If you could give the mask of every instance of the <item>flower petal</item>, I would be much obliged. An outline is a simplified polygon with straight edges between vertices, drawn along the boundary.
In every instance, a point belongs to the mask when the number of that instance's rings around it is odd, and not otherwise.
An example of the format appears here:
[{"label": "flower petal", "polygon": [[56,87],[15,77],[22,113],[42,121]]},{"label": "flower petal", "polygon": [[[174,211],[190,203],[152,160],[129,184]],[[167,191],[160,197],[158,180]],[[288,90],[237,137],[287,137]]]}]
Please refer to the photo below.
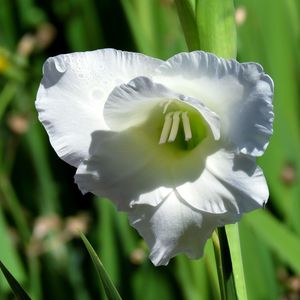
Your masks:
[{"label": "flower petal", "polygon": [[156,207],[145,205],[134,205],[132,210],[129,213],[129,218],[132,226],[137,229],[139,233],[146,241],[151,251],[150,258],[154,265],[167,265],[170,259],[180,253],[184,253],[193,259],[199,258],[203,253],[206,240],[211,236],[213,230],[218,226],[222,226],[225,224],[233,223],[239,220],[240,215],[228,213],[215,215],[199,211],[192,208],[176,196],[176,192],[173,192]]},{"label": "flower petal", "polygon": [[[99,196],[107,197],[116,203],[120,210],[128,210],[132,203],[147,203],[154,206],[160,203],[167,194],[169,188],[173,188],[188,181],[193,181],[200,176],[203,169],[205,158],[213,149],[215,142],[213,138],[206,138],[192,151],[178,148],[171,143],[159,144],[160,127],[157,134],[160,120],[156,118],[156,110],[152,118],[151,106],[158,106],[158,114],[163,119],[163,109],[160,102],[176,98],[185,100],[177,100],[188,104],[192,103],[207,122],[209,127],[214,135],[218,135],[219,125],[217,116],[196,100],[178,95],[145,77],[137,77],[128,84],[121,85],[113,90],[105,105],[104,114],[105,120],[111,129],[121,131],[97,131],[92,134],[91,146],[89,152],[89,157],[80,164],[76,174],[75,180],[82,192],[90,191]],[[149,193],[159,188],[164,191],[155,198],[141,198],[140,195]]]},{"label": "flower petal", "polygon": [[215,112],[220,116],[221,122],[221,135],[226,137],[230,141],[234,143],[238,151],[252,156],[258,156],[262,155],[268,144],[269,138],[272,133],[273,117],[273,111],[272,100],[274,87],[272,79],[265,73],[260,65],[253,63],[239,63],[234,60],[227,60],[219,58],[212,54],[199,51],[188,53],[181,53],[174,56],[168,60],[158,68],[157,75],[152,79],[179,93],[198,99],[211,110]]},{"label": "flower petal", "polygon": [[[92,133],[92,141],[90,149],[90,156],[81,163],[78,168],[75,177],[75,181],[83,193],[87,192],[91,192],[101,197],[108,197],[117,205],[120,210],[126,211],[130,209],[131,204],[136,202],[149,204],[155,206],[161,202],[169,193],[169,189],[177,186],[189,181],[195,181],[200,175],[204,167],[202,160],[198,157],[206,157],[212,148],[209,139],[205,139],[195,151],[191,151],[188,155],[182,151],[170,150],[171,145],[160,146],[157,139],[152,140],[151,135],[144,134],[144,131],[137,126],[121,132],[99,131]],[[145,197],[149,193],[161,187],[160,191],[155,198]],[[198,165],[194,161],[199,161]]]},{"label": "flower petal", "polygon": [[209,126],[215,139],[220,139],[220,125],[219,118],[215,113],[211,111],[197,99],[196,99],[179,94],[170,90],[161,84],[155,83],[150,79],[146,77],[137,77],[127,84],[122,84],[114,89],[109,96],[104,108],[104,114],[105,120],[110,128],[111,130],[120,131],[138,125],[146,121],[149,116],[151,110],[156,106],[160,106],[161,115],[163,115],[164,105],[168,100],[179,100],[195,108],[202,116]]},{"label": "flower petal", "polygon": [[98,130],[107,128],[102,116],[103,106],[109,94],[114,88],[117,85],[128,82],[132,79],[138,76],[150,76],[161,63],[158,59],[151,58],[141,54],[119,51],[112,49],[105,49],[94,51],[61,55],[50,58],[45,62],[43,70],[44,76],[39,88],[37,96],[36,106],[39,113],[39,118],[45,127],[50,137],[51,144],[62,159],[74,166],[78,166],[82,160],[88,156],[88,151],[91,140],[91,133]]},{"label": "flower petal", "polygon": [[256,164],[253,158],[228,152],[224,150],[220,150],[208,156],[206,160],[206,166],[199,178],[192,182],[188,182],[176,188],[179,197],[196,209],[216,214],[228,212],[232,212],[241,214],[264,206],[268,199],[269,193],[266,181],[262,171]]}]

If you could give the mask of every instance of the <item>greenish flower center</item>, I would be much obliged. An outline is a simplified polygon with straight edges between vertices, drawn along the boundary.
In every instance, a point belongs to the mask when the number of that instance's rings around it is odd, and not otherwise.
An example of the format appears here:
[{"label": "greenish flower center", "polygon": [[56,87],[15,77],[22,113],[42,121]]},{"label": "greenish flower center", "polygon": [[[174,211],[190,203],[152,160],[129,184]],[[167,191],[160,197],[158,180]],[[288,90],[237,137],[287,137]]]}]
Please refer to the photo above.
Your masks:
[{"label": "greenish flower center", "polygon": [[206,123],[198,110],[191,106],[181,101],[177,100],[169,100],[165,102],[160,112],[161,116],[160,127],[161,132],[158,142],[162,146],[169,143],[173,143],[175,148],[176,147],[182,150],[189,150],[195,148],[207,135],[207,127]]}]

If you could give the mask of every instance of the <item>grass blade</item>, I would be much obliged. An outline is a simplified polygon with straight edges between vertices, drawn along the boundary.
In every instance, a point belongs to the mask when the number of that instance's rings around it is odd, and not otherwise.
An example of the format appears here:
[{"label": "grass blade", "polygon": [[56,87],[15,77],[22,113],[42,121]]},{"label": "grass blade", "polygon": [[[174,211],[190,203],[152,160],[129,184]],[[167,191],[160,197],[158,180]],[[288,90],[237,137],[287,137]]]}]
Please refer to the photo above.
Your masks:
[{"label": "grass blade", "polygon": [[2,115],[3,116],[8,105],[9,105],[13,98],[16,92],[18,87],[16,83],[12,82],[8,82],[4,87],[0,95],[0,119],[2,119]]},{"label": "grass blade", "polygon": [[239,228],[241,244],[242,254],[245,259],[243,261],[248,298],[249,300],[264,299],[280,299],[280,291],[281,289],[278,283],[278,271],[278,265],[273,260],[270,249],[266,245],[262,239],[257,236],[243,218],[239,224]]},{"label": "grass blade", "polygon": [[196,20],[194,11],[193,10],[191,3],[189,0],[175,0],[179,18],[182,26],[187,45],[189,50],[191,51],[200,49],[200,44],[199,37]]},{"label": "grass blade", "polygon": [[[300,167],[300,158],[299,154],[300,150],[299,97],[299,65],[297,58],[299,51],[293,39],[293,27],[289,25],[295,19],[287,13],[286,1],[277,1],[275,6],[273,1],[269,0],[264,1],[254,0],[239,0],[237,4],[244,9],[247,17],[244,24],[238,26],[239,46],[239,58],[243,61],[257,61],[263,65],[267,73],[269,73],[273,79],[275,84],[274,105],[274,112],[275,116],[274,125],[274,132],[265,155],[259,159],[259,163],[264,171],[265,175],[268,180],[272,197],[272,204],[275,209],[277,214],[292,228],[300,235],[300,224],[299,220],[300,208],[299,201],[300,191],[299,178],[296,174]],[[287,173],[292,176],[286,176]]]},{"label": "grass blade", "polygon": [[213,243],[211,238],[209,239],[206,244],[205,253],[205,258],[204,256],[206,266],[208,281],[211,288],[211,293],[212,291],[211,298],[214,299],[221,299],[220,291],[219,286],[217,269],[215,256]]},{"label": "grass blade", "polygon": [[237,46],[236,39],[236,30],[234,16],[234,6],[232,0],[198,0],[196,7],[197,22],[200,39],[201,50],[202,50],[214,53],[219,56],[226,58],[236,58],[236,50]]},{"label": "grass blade", "polygon": [[[0,260],[1,262],[1,260],[6,262],[6,264],[15,275],[19,282],[23,282],[25,279],[25,274],[23,266],[20,258],[16,249],[15,249],[10,236],[9,233],[8,228],[1,205],[0,206],[0,231],[1,241]],[[0,274],[0,288],[6,291],[9,290],[9,286],[7,284],[3,284],[2,286],[1,278],[2,280],[2,275]],[[4,279],[2,283],[5,283]]]},{"label": "grass blade", "polygon": [[246,300],[247,298],[246,285],[244,275],[243,263],[241,251],[240,242],[239,231],[238,224],[231,224],[225,226],[226,234],[230,253],[232,265],[234,279],[235,287],[238,298],[238,299],[242,300]]},{"label": "grass blade", "polygon": [[31,299],[25,291],[13,276],[7,269],[0,260],[0,268],[10,286],[13,292],[18,300],[31,300]]},{"label": "grass blade", "polygon": [[106,295],[109,300],[121,300],[121,298],[117,290],[106,272],[102,263],[97,255],[95,251],[87,239],[82,233],[81,237],[91,257],[98,274],[103,285]]},{"label": "grass blade", "polygon": [[234,277],[232,267],[232,263],[230,259],[230,255],[228,243],[226,235],[225,228],[221,227],[215,230],[212,237],[215,255],[219,281],[221,298],[223,300],[234,300],[234,299],[238,300],[237,292],[236,291],[234,281]]},{"label": "grass blade", "polygon": [[300,256],[300,238],[288,228],[285,224],[280,222],[268,212],[263,210],[259,210],[244,216],[245,221],[250,225],[258,236],[264,241],[266,245],[274,251],[292,270],[298,274],[300,274],[300,266],[299,262]]}]

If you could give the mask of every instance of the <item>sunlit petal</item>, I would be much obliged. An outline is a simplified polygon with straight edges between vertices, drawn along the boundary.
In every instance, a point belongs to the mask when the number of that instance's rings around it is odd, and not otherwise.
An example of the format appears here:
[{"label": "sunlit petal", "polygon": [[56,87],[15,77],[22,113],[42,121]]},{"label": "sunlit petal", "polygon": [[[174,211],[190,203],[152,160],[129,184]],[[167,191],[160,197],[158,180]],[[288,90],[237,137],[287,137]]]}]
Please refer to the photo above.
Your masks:
[{"label": "sunlit petal", "polygon": [[106,49],[92,52],[68,54],[48,59],[44,67],[44,77],[40,85],[36,103],[40,118],[48,133],[52,144],[59,156],[78,168],[74,180],[83,193],[90,192],[113,201],[120,210],[128,212],[132,226],[136,228],[148,243],[151,253],[150,257],[155,265],[166,265],[173,256],[181,252],[195,259],[202,255],[205,243],[215,228],[238,221],[243,213],[262,207],[268,200],[269,192],[263,172],[256,164],[256,156],[262,155],[268,144],[273,124],[273,82],[260,65],[253,63],[239,63],[234,60],[221,59],[212,54],[199,51],[178,54],[164,62],[139,54]]},{"label": "sunlit petal", "polygon": [[36,105],[39,114],[39,118],[47,130],[52,145],[57,152],[59,156],[72,165],[77,166],[83,159],[87,157],[89,146],[91,142],[91,133],[98,130],[107,128],[102,116],[102,112],[104,104],[109,94],[115,86],[120,84],[125,83],[138,76],[151,76],[155,68],[160,65],[161,61],[141,54],[119,51],[112,49],[106,49],[104,50],[67,54],[49,58],[45,63],[43,70],[44,76],[42,80],[38,91]]},{"label": "sunlit petal", "polygon": [[260,65],[253,63],[240,63],[234,60],[227,60],[219,58],[212,54],[199,51],[188,53],[181,53],[174,56],[160,66],[154,79],[169,88],[179,93],[198,99],[211,110],[218,114],[222,122],[221,135],[234,143],[238,151],[253,156],[258,156],[262,155],[268,144],[272,132],[273,118],[274,119],[272,101],[274,87],[272,79],[264,73],[263,69]]},{"label": "sunlit petal", "polygon": [[199,177],[193,182],[188,182],[176,189],[178,196],[196,209],[212,213],[219,214],[227,212],[237,213],[241,214],[258,208],[264,206],[268,199],[269,193],[265,178],[261,169],[257,167],[253,158],[228,152],[223,150],[220,150],[207,157],[205,168]]}]

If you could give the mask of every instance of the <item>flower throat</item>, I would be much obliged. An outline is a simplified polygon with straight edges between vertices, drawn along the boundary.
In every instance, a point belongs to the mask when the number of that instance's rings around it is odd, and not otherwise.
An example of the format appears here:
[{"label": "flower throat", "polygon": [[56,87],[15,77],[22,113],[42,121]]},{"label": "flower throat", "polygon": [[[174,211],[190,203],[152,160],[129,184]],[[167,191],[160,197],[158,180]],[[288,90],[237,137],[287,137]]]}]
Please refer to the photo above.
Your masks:
[{"label": "flower throat", "polygon": [[207,135],[207,130],[205,122],[200,113],[196,109],[189,105],[178,100],[170,100],[164,104],[163,113],[164,117],[163,124],[160,136],[159,143],[160,145],[168,143],[173,143],[177,146],[183,149],[187,150],[195,148]]}]

